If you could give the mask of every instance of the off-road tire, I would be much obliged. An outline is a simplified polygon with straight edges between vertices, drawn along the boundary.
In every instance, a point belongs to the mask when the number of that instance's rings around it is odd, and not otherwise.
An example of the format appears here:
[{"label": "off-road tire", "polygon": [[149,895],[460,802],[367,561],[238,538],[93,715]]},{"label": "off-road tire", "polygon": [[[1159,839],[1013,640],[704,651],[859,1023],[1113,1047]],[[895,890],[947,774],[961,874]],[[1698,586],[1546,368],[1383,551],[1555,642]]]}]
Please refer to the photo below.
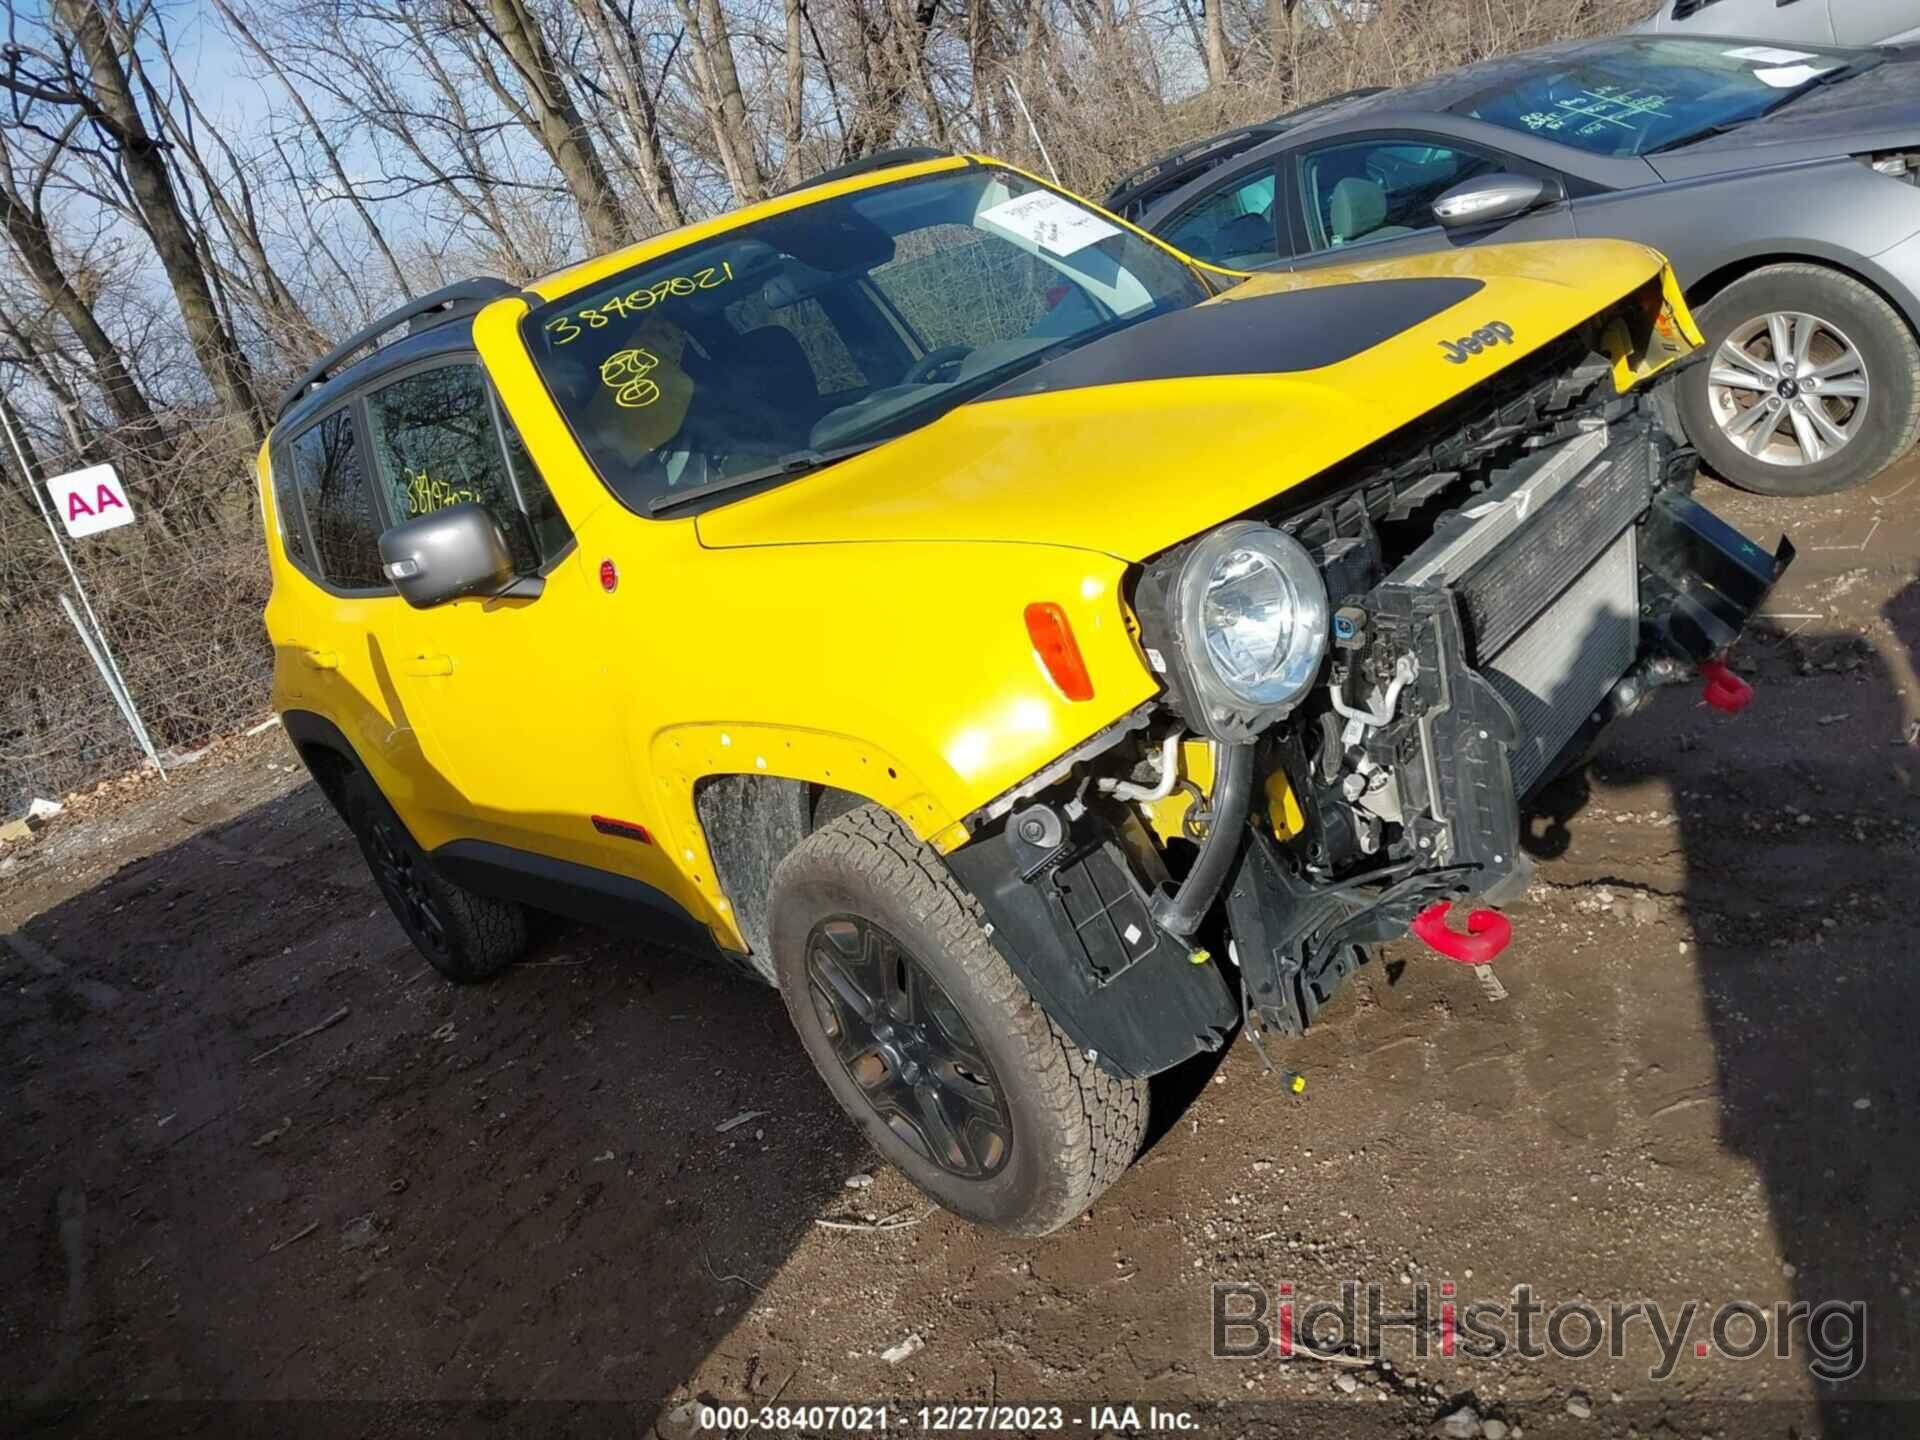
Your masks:
[{"label": "off-road tire", "polygon": [[[775,873],[770,898],[770,927],[776,971],[791,1019],[828,1088],[884,1155],[935,1201],[967,1219],[1020,1236],[1045,1236],[1074,1220],[1123,1174],[1141,1148],[1148,1116],[1148,1083],[1113,1077],[1080,1052],[1023,988],[983,928],[983,911],[932,850],[917,840],[894,815],[869,804],[831,821],[788,854]],[[958,1177],[922,1156],[884,1123],[836,1056],[809,993],[808,952],[816,924],[835,915],[857,915],[885,929],[944,990],[991,1063],[1011,1120],[1012,1138],[1003,1167],[983,1180]]]},{"label": "off-road tire", "polygon": [[[1829,494],[1867,482],[1911,447],[1920,431],[1920,344],[1903,318],[1875,291],[1850,276],[1817,264],[1791,263],[1763,267],[1731,283],[1695,314],[1705,341],[1705,356],[1680,376],[1677,401],[1685,431],[1710,471],[1737,487],[1762,494],[1796,497]],[[1808,465],[1770,464],[1745,453],[1723,434],[1709,399],[1708,376],[1721,345],[1737,327],[1758,316],[1781,311],[1807,312],[1838,326],[1856,343],[1871,387],[1868,412],[1858,433],[1836,454]]]},{"label": "off-road tire", "polygon": [[[368,776],[355,770],[343,783],[343,811],[380,891],[416,949],[443,975],[459,984],[488,980],[508,968],[528,947],[528,918],[523,905],[480,894],[446,878],[414,839]],[[388,846],[412,875],[440,923],[439,935],[420,919],[405,894],[390,877],[382,848]]]}]

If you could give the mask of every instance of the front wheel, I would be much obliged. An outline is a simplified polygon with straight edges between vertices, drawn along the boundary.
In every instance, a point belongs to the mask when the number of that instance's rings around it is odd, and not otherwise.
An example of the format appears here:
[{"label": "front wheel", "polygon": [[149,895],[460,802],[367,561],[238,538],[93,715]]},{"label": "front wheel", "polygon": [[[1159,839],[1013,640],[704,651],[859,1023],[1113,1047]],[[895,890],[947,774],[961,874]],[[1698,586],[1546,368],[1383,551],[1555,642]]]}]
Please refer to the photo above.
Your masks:
[{"label": "front wheel", "polygon": [[1147,1082],[1112,1077],[1083,1055],[1030,997],[987,936],[978,905],[935,855],[887,812],[871,805],[836,818],[782,860],[769,897],[774,964],[787,1009],[815,1066],[835,1096],[886,1157],[938,1203],[968,1219],[1027,1237],[1055,1232],[1085,1210],[1130,1164],[1142,1143],[1147,1117]]},{"label": "front wheel", "polygon": [[1781,264],[1760,269],[1730,284],[1698,311],[1708,357],[1681,376],[1678,399],[1686,431],[1708,467],[1735,486],[1764,494],[1802,496],[1827,494],[1866,482],[1911,445],[1920,426],[1920,347],[1902,317],[1874,291],[1847,275],[1814,264]]}]

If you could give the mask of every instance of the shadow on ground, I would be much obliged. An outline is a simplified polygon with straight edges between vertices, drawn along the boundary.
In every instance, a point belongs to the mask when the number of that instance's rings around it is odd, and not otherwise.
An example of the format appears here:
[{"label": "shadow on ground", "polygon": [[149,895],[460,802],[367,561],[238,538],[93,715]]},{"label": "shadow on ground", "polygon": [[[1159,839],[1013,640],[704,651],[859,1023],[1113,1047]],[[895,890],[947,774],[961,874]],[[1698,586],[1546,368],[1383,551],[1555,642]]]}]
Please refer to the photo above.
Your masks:
[{"label": "shadow on ground", "polygon": [[[0,1257],[0,1387],[15,1424],[65,1430],[383,1429],[388,1422],[472,1431],[643,1431],[821,1215],[859,1209],[844,1181],[870,1158],[812,1073],[776,997],[698,957],[641,951],[590,931],[558,930],[525,963],[486,987],[447,986],[413,954],[366,877],[356,848],[310,784],[135,864],[29,923],[7,952],[0,1052],[12,1101],[0,1148],[8,1195]],[[370,1394],[389,1398],[376,1408],[343,1403]]]},{"label": "shadow on ground", "polygon": [[[1617,790],[1647,779],[1665,782],[1678,822],[1674,891],[1695,938],[1699,1000],[1713,1048],[1711,1082],[1690,1099],[1661,1076],[1657,1044],[1649,1045],[1629,1088],[1645,1093],[1656,1164],[1689,1164],[1666,1117],[1687,1104],[1718,1104],[1718,1145],[1753,1166],[1783,1262],[1777,1288],[1764,1294],[1702,1296],[1701,1335],[1715,1305],[1747,1298],[1767,1312],[1767,1351],[1776,1343],[1780,1301],[1801,1303],[1823,1329],[1811,1345],[1796,1319],[1792,1353],[1817,1365],[1813,1385],[1825,1436],[1920,1435],[1920,1372],[1912,1286],[1920,1237],[1920,1137],[1909,1121],[1920,1101],[1914,1030],[1920,997],[1911,905],[1920,893],[1920,813],[1907,709],[1886,659],[1859,633],[1769,633],[1763,625],[1741,649],[1740,667],[1756,680],[1757,700],[1738,720],[1720,722],[1679,694],[1661,695],[1664,720],[1620,726],[1589,771],[1562,779],[1541,797],[1535,847],[1593,883],[1645,890],[1608,850],[1604,826],[1588,844],[1579,818],[1596,784]],[[1890,602],[1884,614],[1910,659],[1920,660],[1920,580]],[[1681,1037],[1697,1023],[1677,995],[1670,1026]],[[1728,1332],[1737,1348],[1752,1331],[1737,1319]],[[1632,983],[1659,986],[1667,982],[1644,971]],[[1701,739],[1723,725],[1738,731]],[[1794,683],[1815,675],[1834,684]]]}]

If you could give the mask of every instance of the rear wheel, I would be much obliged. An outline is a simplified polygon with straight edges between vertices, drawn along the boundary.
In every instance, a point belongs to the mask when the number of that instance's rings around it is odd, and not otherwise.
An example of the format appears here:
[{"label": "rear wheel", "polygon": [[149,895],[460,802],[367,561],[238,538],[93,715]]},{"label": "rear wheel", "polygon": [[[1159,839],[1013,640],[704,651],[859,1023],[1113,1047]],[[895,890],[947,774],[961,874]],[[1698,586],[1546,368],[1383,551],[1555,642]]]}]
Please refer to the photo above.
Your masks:
[{"label": "rear wheel", "polygon": [[404,930],[424,957],[447,978],[464,984],[488,979],[504,970],[524,953],[528,940],[527,917],[523,906],[475,892],[444,877],[414,840],[368,777],[356,771],[344,783],[344,811],[377,885]]},{"label": "rear wheel", "polygon": [[830,1090],[889,1160],[939,1203],[968,1219],[1022,1235],[1044,1235],[1073,1220],[1122,1174],[1139,1149],[1147,1118],[1147,1083],[1110,1076],[1077,1049],[1024,990],[984,931],[978,906],[937,857],[887,812],[868,805],[819,829],[781,862],[769,900],[773,956],[784,1000],[804,1045]]},{"label": "rear wheel", "polygon": [[1679,403],[1687,433],[1712,471],[1741,488],[1775,495],[1814,495],[1835,492],[1869,480],[1913,443],[1920,422],[1920,347],[1900,315],[1875,292],[1847,275],[1816,265],[1787,264],[1766,267],[1736,281],[1700,309],[1699,318],[1709,357],[1681,377]]}]

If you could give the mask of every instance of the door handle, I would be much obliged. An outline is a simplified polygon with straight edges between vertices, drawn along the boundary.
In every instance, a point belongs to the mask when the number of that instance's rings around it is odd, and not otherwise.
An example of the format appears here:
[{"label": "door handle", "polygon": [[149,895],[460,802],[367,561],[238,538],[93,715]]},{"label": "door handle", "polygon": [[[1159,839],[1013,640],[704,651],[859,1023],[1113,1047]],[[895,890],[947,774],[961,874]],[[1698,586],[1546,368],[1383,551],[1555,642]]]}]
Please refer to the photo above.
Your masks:
[{"label": "door handle", "polygon": [[311,668],[323,671],[337,670],[339,666],[339,657],[337,651],[308,649],[302,652],[303,661]]},{"label": "door handle", "polygon": [[411,657],[403,663],[403,672],[409,676],[422,677],[436,677],[452,675],[454,668],[453,658],[447,655],[423,655]]}]

